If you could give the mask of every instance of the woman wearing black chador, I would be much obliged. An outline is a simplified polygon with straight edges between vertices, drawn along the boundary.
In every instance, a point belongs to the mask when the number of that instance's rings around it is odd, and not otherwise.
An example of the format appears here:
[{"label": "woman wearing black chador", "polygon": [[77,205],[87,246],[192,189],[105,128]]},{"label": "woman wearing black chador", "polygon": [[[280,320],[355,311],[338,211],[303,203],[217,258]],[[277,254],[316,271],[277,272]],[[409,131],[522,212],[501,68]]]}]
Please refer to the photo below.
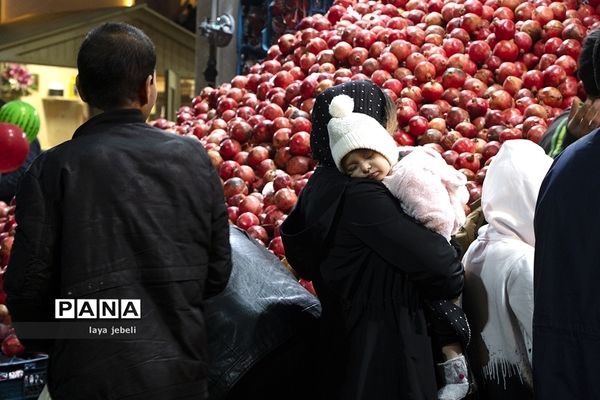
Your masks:
[{"label": "woman wearing black chador", "polygon": [[386,97],[379,87],[368,81],[354,81],[328,89],[317,97],[313,111],[313,129],[311,135],[312,156],[320,162],[302,193],[295,208],[282,226],[281,231],[288,261],[304,278],[312,280],[322,305],[319,357],[315,364],[319,370],[318,398],[352,400],[437,399],[437,390],[432,347],[425,315],[424,300],[448,300],[459,296],[463,286],[463,270],[458,252],[443,236],[424,227],[403,212],[399,202],[380,181],[349,177],[338,171],[332,157],[327,126],[330,119],[329,104],[336,95],[345,94],[354,100],[354,112],[369,115],[386,128],[388,115],[396,117],[386,105]]}]

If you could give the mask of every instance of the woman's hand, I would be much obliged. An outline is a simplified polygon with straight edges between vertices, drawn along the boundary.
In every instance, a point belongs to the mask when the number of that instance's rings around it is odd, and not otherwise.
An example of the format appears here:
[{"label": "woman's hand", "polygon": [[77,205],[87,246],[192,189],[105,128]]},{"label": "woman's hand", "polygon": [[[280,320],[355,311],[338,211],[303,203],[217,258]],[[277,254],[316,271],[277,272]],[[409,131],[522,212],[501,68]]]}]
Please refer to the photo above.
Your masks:
[{"label": "woman's hand", "polygon": [[580,138],[600,127],[600,98],[592,100],[589,97],[585,102],[575,99],[572,105],[568,119],[567,128],[568,133],[574,137]]}]

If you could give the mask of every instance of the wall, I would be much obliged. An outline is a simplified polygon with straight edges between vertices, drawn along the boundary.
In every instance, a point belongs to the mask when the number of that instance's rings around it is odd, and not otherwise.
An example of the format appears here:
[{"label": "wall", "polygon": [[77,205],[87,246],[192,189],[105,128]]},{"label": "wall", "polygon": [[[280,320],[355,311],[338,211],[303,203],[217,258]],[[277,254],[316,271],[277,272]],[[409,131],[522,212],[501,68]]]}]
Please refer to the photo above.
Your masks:
[{"label": "wall", "polygon": [[177,0],[136,0],[135,3],[137,5],[145,3],[146,4],[155,11],[162,15],[171,20],[175,20],[178,14],[180,7],[180,2]]},{"label": "wall", "polygon": [[66,11],[71,11],[109,7],[133,6],[136,0],[95,0],[91,2],[67,0],[54,0],[50,1],[28,0],[0,0],[0,23],[4,23],[32,14],[45,14]]},{"label": "wall", "polygon": [[[83,103],[74,90],[74,85],[77,69],[41,65],[27,64],[26,67],[31,74],[38,74],[38,89],[29,96],[23,96],[22,100],[32,105],[38,112],[40,119],[40,130],[38,134],[38,138],[43,149],[47,149],[70,139],[77,128],[88,119],[90,112],[87,104]],[[165,83],[164,76],[157,75],[158,101],[149,118],[151,120],[164,116],[164,97]],[[193,81],[182,79],[180,84],[181,88],[181,97],[180,101],[182,105],[189,105],[193,97]],[[58,84],[65,88],[64,96],[48,96],[49,87]]]},{"label": "wall", "polygon": [[[46,149],[70,139],[76,128],[88,118],[88,107],[76,95],[72,85],[77,72],[76,68],[68,68],[28,64],[27,68],[31,74],[38,74],[38,90],[31,95],[20,98],[37,109],[40,117],[40,129],[38,136],[42,148]],[[49,86],[58,83],[65,88],[64,97],[48,96]]]}]

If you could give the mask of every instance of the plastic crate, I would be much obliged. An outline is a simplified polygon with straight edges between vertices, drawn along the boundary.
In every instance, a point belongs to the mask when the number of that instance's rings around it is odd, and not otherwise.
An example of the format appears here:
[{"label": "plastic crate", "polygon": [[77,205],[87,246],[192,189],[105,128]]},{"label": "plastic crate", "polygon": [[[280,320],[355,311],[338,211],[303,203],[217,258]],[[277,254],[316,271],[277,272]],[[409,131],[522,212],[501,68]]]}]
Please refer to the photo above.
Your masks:
[{"label": "plastic crate", "polygon": [[44,354],[31,354],[20,357],[12,357],[0,356],[0,399],[5,400],[18,400],[37,399],[42,391],[47,380],[48,355]]}]

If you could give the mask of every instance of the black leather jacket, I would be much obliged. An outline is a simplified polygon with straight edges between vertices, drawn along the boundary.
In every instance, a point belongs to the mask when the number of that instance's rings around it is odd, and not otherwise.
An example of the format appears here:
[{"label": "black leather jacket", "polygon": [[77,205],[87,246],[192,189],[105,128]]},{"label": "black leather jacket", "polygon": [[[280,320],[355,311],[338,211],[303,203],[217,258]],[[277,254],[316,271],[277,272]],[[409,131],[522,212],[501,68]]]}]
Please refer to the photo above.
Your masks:
[{"label": "black leather jacket", "polygon": [[[140,111],[131,109],[103,113],[89,120],[76,131],[72,139],[40,155],[22,179],[17,195],[16,215],[18,226],[5,282],[9,308],[15,322],[31,321],[41,323],[54,321],[54,298],[80,298],[141,299],[142,318],[130,323],[116,321],[115,325],[137,325],[137,337],[116,339],[86,338],[84,331],[76,338],[55,338],[50,345],[49,388],[52,399],[181,399],[190,396],[199,399],[206,397],[206,337],[203,311],[204,299],[223,291],[231,270],[228,222],[220,181],[199,141],[162,131],[146,124]],[[81,327],[92,326],[94,321],[82,320]]]}]

